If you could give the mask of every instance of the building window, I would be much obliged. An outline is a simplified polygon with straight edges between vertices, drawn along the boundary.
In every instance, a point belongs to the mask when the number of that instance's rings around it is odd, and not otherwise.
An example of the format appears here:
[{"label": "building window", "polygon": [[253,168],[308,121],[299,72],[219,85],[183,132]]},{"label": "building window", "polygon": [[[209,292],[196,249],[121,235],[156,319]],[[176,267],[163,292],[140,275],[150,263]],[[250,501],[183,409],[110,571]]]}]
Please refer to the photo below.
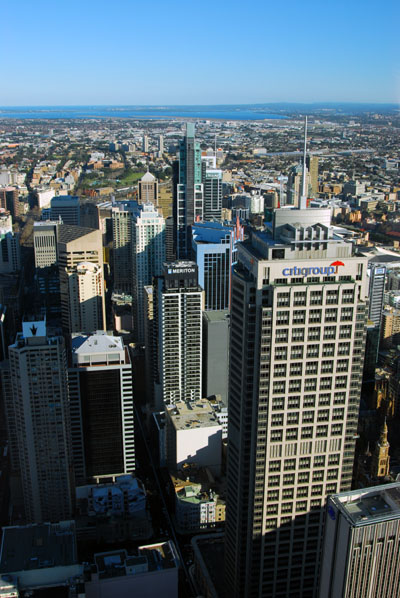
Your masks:
[{"label": "building window", "polygon": [[320,323],[322,318],[322,310],[318,309],[311,309],[309,312],[309,323]]},{"label": "building window", "polygon": [[291,347],[291,359],[302,359],[303,357],[303,346],[295,346]]},{"label": "building window", "polygon": [[304,328],[293,328],[292,331],[292,342],[295,342],[304,341]]},{"label": "building window", "polygon": [[337,308],[327,308],[325,312],[325,322],[336,322],[337,320]]}]

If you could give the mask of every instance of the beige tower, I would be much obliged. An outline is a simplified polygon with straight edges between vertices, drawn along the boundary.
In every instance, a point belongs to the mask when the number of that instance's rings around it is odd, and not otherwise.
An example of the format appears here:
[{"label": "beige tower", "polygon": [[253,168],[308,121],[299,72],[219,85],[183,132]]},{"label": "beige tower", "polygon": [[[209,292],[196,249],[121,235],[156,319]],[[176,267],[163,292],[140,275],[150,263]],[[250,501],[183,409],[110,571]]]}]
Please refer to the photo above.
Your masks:
[{"label": "beige tower", "polygon": [[386,422],[386,418],[381,430],[379,440],[376,445],[372,457],[371,470],[371,474],[373,478],[384,478],[389,475],[390,458],[389,454],[389,450],[390,446],[388,440],[388,430]]},{"label": "beige tower", "polygon": [[[104,329],[106,321],[105,316],[102,233],[98,230],[74,226],[60,226],[58,233],[58,242],[57,246],[60,283],[61,307],[63,328],[66,333],[77,332],[93,332],[97,329]],[[98,314],[97,320],[98,324],[94,330],[89,330],[87,325],[91,321],[94,311]],[[87,264],[95,264],[98,268],[91,268]],[[83,263],[86,267],[81,269]],[[84,325],[85,329],[80,328]]]},{"label": "beige tower", "polygon": [[139,195],[138,204],[144,204],[150,202],[156,206],[158,202],[158,182],[156,178],[148,171],[141,179],[139,182]]}]

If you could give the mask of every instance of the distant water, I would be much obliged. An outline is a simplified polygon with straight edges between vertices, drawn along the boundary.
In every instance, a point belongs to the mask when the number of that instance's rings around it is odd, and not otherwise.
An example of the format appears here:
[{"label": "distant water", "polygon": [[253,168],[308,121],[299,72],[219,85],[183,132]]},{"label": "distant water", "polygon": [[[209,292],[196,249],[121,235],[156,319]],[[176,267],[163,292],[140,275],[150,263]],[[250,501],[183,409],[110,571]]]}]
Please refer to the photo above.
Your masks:
[{"label": "distant water", "polygon": [[243,106],[230,106],[170,106],[166,107],[136,106],[79,106],[53,107],[49,106],[39,107],[0,107],[0,118],[31,119],[94,119],[117,118],[152,119],[193,118],[199,119],[246,120],[275,119],[283,119],[288,117],[281,115],[271,114],[261,107]]}]

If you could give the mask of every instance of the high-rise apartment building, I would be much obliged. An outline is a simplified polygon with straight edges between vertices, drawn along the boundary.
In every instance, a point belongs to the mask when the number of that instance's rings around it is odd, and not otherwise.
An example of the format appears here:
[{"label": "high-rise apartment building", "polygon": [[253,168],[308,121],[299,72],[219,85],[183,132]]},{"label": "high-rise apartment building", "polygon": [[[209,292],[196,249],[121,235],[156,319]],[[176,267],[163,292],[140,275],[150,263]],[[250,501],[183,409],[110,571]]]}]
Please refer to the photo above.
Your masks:
[{"label": "high-rise apartment building", "polygon": [[128,350],[122,343],[122,339],[105,332],[97,332],[90,335],[72,334],[71,360],[68,372],[70,395],[72,450],[74,461],[76,484],[84,484],[102,478],[133,472],[135,468],[134,417],[131,361]]},{"label": "high-rise apartment building", "polygon": [[187,123],[186,128],[186,135],[180,144],[179,155],[178,178],[176,188],[176,195],[174,205],[174,217],[176,229],[176,254],[178,259],[186,259],[190,258],[191,245],[191,225],[195,222],[203,220],[203,192],[201,151],[200,144],[195,141],[195,128],[194,123]]},{"label": "high-rise apartment building", "polygon": [[135,335],[137,342],[144,343],[144,286],[152,284],[152,280],[154,276],[161,276],[165,259],[165,220],[157,211],[152,203],[147,203],[140,206],[137,210],[132,213],[132,273],[133,277],[132,288],[133,304],[135,323]]},{"label": "high-rise apartment building", "polygon": [[143,135],[142,144],[142,150],[144,153],[148,153],[149,151],[149,139],[147,135]]},{"label": "high-rise apartment building", "polygon": [[24,321],[22,333],[18,334],[15,343],[9,347],[9,361],[11,389],[5,396],[9,434],[12,440],[12,447],[17,454],[22,485],[26,522],[37,523],[48,521],[57,521],[70,518],[72,513],[72,482],[73,478],[70,437],[69,401],[67,379],[67,363],[63,338],[46,331],[46,321]]},{"label": "high-rise apartment building", "polygon": [[352,244],[341,238],[330,226],[330,209],[285,209],[275,210],[273,224],[264,232],[253,232],[251,240],[237,245],[238,257],[232,283],[227,485],[226,551],[226,581],[231,595],[238,598],[257,597],[316,597],[324,504],[328,494],[350,490],[358,418],[367,311],[367,259],[354,253]]},{"label": "high-rise apartment building", "polygon": [[158,137],[159,143],[159,157],[162,157],[162,155],[164,152],[164,138],[162,134],[161,133]]},{"label": "high-rise apartment building", "polygon": [[369,307],[368,318],[374,323],[376,327],[380,328],[381,322],[384,299],[386,272],[386,267],[381,264],[369,263],[368,273],[369,275]]},{"label": "high-rise apartment building", "polygon": [[51,201],[51,220],[58,220],[61,218],[63,224],[67,225],[80,226],[80,202],[78,196],[67,196],[60,196],[54,197]]},{"label": "high-rise apartment building", "polygon": [[158,181],[155,176],[148,172],[143,175],[138,184],[138,204],[144,204],[150,202],[156,206],[158,205]]},{"label": "high-rise apartment building", "polygon": [[[58,227],[57,250],[60,285],[62,323],[65,333],[78,332],[93,332],[99,329],[104,329],[106,321],[105,309],[103,269],[103,252],[101,231],[75,226],[63,226]],[[90,327],[93,321],[97,321],[98,325],[92,330],[78,328],[90,320]],[[88,263],[97,265],[97,268],[87,267]],[[86,264],[86,268],[82,268],[82,264]]]},{"label": "high-rise apartment building", "polygon": [[66,273],[68,280],[69,331],[88,333],[104,329],[105,325],[104,300],[104,289],[103,268],[98,264],[87,262],[82,262],[67,269]]},{"label": "high-rise apartment building", "polygon": [[398,482],[337,494],[328,498],[321,572],[319,598],[397,598],[400,593],[400,554],[399,550],[400,536],[400,484]]},{"label": "high-rise apartment building", "polygon": [[159,386],[157,390],[165,404],[173,404],[179,401],[187,401],[200,399],[202,388],[202,323],[203,293],[198,284],[197,267],[193,262],[179,261],[165,264],[163,276],[157,279],[158,285],[157,301],[158,349],[158,366]]}]

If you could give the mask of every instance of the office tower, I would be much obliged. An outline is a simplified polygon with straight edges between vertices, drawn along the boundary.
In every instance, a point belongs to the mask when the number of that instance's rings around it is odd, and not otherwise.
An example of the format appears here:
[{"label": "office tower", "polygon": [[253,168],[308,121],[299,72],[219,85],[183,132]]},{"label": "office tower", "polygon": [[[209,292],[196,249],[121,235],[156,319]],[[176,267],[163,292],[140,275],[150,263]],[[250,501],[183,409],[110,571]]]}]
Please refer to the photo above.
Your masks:
[{"label": "office tower", "polygon": [[94,480],[126,473],[132,473],[135,469],[134,412],[132,389],[132,367],[128,349],[122,344],[122,339],[105,332],[97,332],[90,335],[72,334],[71,362],[68,373],[70,391],[71,427],[72,446],[75,468],[76,485],[84,484]]},{"label": "office tower", "polygon": [[143,136],[142,145],[142,150],[144,153],[148,153],[149,151],[149,139],[147,135],[145,135]]},{"label": "office tower", "polygon": [[306,159],[306,165],[309,175],[309,180],[311,188],[311,197],[317,197],[319,190],[318,175],[319,157],[315,156],[308,155]]},{"label": "office tower", "polygon": [[400,594],[400,553],[398,548],[400,540],[400,484],[398,482],[337,494],[328,498],[324,538],[319,598],[397,598]]},{"label": "office tower", "polygon": [[386,267],[379,264],[368,263],[369,285],[369,309],[368,314],[369,320],[373,321],[376,326],[380,328],[384,298],[386,271]]},{"label": "office tower", "polygon": [[60,289],[57,248],[57,234],[58,228],[61,224],[60,221],[44,221],[34,223],[33,234],[33,238],[35,262],[35,275],[38,293],[42,304],[45,307],[48,320],[53,316],[58,318],[61,312],[60,295]]},{"label": "office tower", "polygon": [[144,286],[152,284],[153,277],[161,275],[165,258],[165,222],[151,203],[140,205],[137,210],[132,213],[132,267],[133,281],[132,285],[133,297],[133,306],[135,322],[135,335],[137,342],[144,343]]},{"label": "office tower", "polygon": [[253,231],[251,240],[238,245],[232,283],[228,433],[226,548],[226,582],[233,597],[312,597],[316,595],[321,534],[323,517],[322,509],[327,495],[350,489],[358,418],[367,311],[367,258],[354,254],[352,245],[330,228],[330,209],[285,209],[275,210],[273,224],[262,232]]},{"label": "office tower", "polygon": [[113,246],[113,287],[115,292],[126,293],[132,296],[132,212],[136,206],[136,202],[130,201],[119,201],[114,204],[112,210]]},{"label": "office tower", "polygon": [[51,201],[51,209],[50,207],[51,220],[58,220],[61,218],[63,224],[67,225],[80,226],[80,204],[79,197],[65,195],[67,196],[60,196],[54,197]]},{"label": "office tower", "polygon": [[58,226],[62,223],[58,220],[52,221],[35,222],[33,230],[33,238],[35,262],[35,268],[40,269],[44,269],[52,266],[57,265],[57,236]]},{"label": "office tower", "polygon": [[205,310],[215,310],[228,309],[230,305],[231,273],[233,264],[236,258],[236,245],[244,233],[240,224],[229,226],[223,225],[218,222],[206,222],[192,225],[192,253],[199,269],[199,285],[205,290]]},{"label": "office tower", "polygon": [[206,160],[202,156],[202,177],[204,198],[203,217],[204,220],[221,219],[222,201],[222,170],[214,168],[210,168]]},{"label": "office tower", "polygon": [[[59,271],[62,321],[63,329],[66,333],[77,332],[91,332],[104,328],[106,324],[105,309],[103,267],[103,252],[101,231],[75,226],[61,225],[58,229],[57,250]],[[96,322],[98,324],[92,329],[87,329]],[[98,266],[93,268],[87,264]],[[86,326],[82,330],[80,326]]]},{"label": "office tower", "polygon": [[190,229],[193,222],[203,221],[203,195],[202,172],[201,153],[200,144],[195,141],[195,128],[194,123],[187,123],[186,128],[186,135],[180,144],[179,153],[178,179],[176,187],[176,196],[174,204],[174,217],[176,229],[176,254],[178,259],[187,259],[190,257],[191,245],[191,233]]},{"label": "office tower", "polygon": [[222,310],[218,311],[203,311],[203,397],[210,397],[218,394],[226,407],[228,403],[228,382],[229,360],[229,310]]},{"label": "office tower", "polygon": [[158,182],[155,176],[148,172],[143,175],[143,176],[140,180],[138,186],[139,197],[138,202],[140,204],[144,204],[150,202],[156,207],[158,204]]},{"label": "office tower", "polygon": [[71,517],[72,511],[72,470],[68,388],[66,376],[67,364],[63,338],[47,332],[45,319],[39,321],[24,321],[22,325],[22,333],[18,333],[15,343],[9,347],[9,362],[12,392],[6,393],[8,428],[16,450],[22,484],[26,522],[37,523],[47,521],[57,521]]},{"label": "office tower", "polygon": [[0,189],[0,207],[10,212],[12,218],[16,218],[20,215],[19,202],[19,193],[17,188],[11,187],[4,187]]},{"label": "office tower", "polygon": [[157,390],[164,403],[173,404],[179,401],[187,401],[200,399],[202,387],[202,323],[203,293],[198,284],[198,269],[194,262],[177,261],[164,265],[163,276],[158,279],[157,315],[158,335],[158,366],[159,386]]},{"label": "office tower", "polygon": [[[146,373],[145,377],[146,383],[146,392],[148,403],[153,405],[154,401],[154,382],[157,378],[156,347],[157,347],[156,334],[157,330],[155,325],[156,321],[155,316],[154,293],[154,288],[151,284],[147,286],[144,286],[143,292],[144,296],[144,312],[143,316],[144,320],[144,333],[145,355],[145,369]],[[160,409],[162,409],[162,405],[160,405]]]},{"label": "office tower", "polygon": [[159,137],[159,152],[161,158],[164,151],[164,138],[162,134],[160,134]]}]

